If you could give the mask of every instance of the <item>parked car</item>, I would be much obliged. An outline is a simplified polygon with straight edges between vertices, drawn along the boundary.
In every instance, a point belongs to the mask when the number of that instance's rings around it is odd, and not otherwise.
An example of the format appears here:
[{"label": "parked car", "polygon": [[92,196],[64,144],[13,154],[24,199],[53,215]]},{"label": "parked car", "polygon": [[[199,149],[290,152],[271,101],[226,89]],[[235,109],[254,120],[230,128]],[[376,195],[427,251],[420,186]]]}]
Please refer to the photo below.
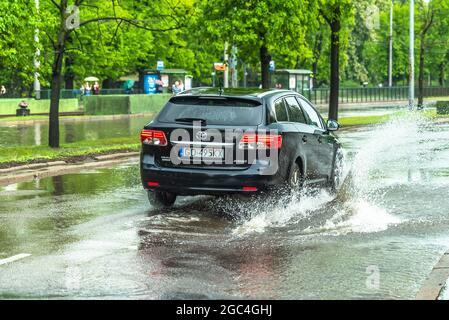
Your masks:
[{"label": "parked car", "polygon": [[150,201],[154,204],[169,206],[173,205],[178,195],[206,195],[249,194],[284,186],[298,191],[308,184],[320,184],[335,190],[340,178],[341,145],[332,132],[339,129],[339,124],[335,121],[331,120],[326,123],[311,103],[304,97],[295,92],[287,90],[257,90],[227,89],[220,91],[216,88],[198,88],[183,93],[171,99],[151,123],[145,126],[141,133],[141,177],[143,186],[148,192]]}]

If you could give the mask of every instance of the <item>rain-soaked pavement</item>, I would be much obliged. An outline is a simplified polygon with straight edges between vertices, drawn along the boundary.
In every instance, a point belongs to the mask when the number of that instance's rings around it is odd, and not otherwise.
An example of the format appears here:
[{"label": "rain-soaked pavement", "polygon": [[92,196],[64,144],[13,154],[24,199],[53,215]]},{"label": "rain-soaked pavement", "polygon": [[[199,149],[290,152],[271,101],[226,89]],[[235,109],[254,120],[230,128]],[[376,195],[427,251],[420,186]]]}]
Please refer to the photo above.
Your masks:
[{"label": "rain-soaked pavement", "polygon": [[383,125],[342,131],[339,135],[346,149],[346,172],[350,171],[341,190],[335,198],[323,191],[306,191],[298,202],[296,194],[286,199],[262,198],[252,202],[241,199],[218,199],[206,197],[183,197],[172,210],[151,209],[140,186],[137,162],[133,162],[119,167],[57,177],[0,188],[0,260],[25,253],[32,255],[0,266],[0,298],[107,298],[156,299],[202,298],[345,299],[368,298],[393,299],[413,299],[432,268],[449,246],[449,202],[447,197],[449,184],[449,124],[435,125],[413,116]]}]

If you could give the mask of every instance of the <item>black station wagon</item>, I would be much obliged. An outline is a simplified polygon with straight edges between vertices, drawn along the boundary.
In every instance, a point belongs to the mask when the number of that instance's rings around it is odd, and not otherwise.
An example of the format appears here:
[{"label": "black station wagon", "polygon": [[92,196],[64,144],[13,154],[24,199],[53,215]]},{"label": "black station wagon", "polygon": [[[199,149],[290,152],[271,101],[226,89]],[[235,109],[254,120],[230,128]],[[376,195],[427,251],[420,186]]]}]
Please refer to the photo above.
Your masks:
[{"label": "black station wagon", "polygon": [[286,90],[255,90],[204,88],[196,88],[171,98],[155,119],[141,131],[141,175],[143,186],[147,190],[151,203],[167,206],[174,204],[178,195],[203,195],[250,194],[275,188],[288,186],[290,190],[300,190],[305,184],[322,184],[334,190],[339,182],[342,157],[339,142],[331,132],[339,129],[338,123],[332,120],[326,123],[311,103],[304,97],[295,92]]}]

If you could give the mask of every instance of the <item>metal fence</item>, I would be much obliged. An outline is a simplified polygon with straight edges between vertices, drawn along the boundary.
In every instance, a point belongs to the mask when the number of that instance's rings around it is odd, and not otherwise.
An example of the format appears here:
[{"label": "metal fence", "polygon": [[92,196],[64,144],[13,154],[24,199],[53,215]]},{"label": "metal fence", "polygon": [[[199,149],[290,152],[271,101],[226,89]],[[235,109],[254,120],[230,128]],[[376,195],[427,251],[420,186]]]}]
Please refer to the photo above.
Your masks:
[{"label": "metal fence", "polygon": [[[383,87],[361,88],[341,88],[339,91],[339,103],[363,103],[378,102],[399,101],[408,100],[409,91],[409,87],[404,86],[402,87]],[[299,92],[302,94],[315,104],[325,104],[329,103],[330,91],[329,87],[324,89],[306,90]],[[449,87],[426,87],[424,90],[424,97],[430,97],[449,96]],[[415,92],[418,93],[418,88],[415,88]]]},{"label": "metal fence", "polygon": [[[132,92],[130,92],[124,89],[101,89],[99,93],[99,95],[113,95],[134,94],[138,94],[143,93],[141,92],[143,91],[134,89]],[[81,90],[78,89],[70,90],[65,89],[61,90],[61,99],[73,99],[82,97]],[[51,95],[51,90],[41,90],[40,93],[40,99],[47,100],[45,99],[50,99]]]},{"label": "metal fence", "polygon": [[[345,88],[341,88],[339,91],[339,99],[340,103],[364,103],[377,102],[400,101],[407,100],[409,87],[405,86],[397,87]],[[320,89],[308,90],[304,90],[300,93],[302,94],[315,104],[329,104],[330,88],[318,88]],[[449,96],[449,87],[426,87],[424,90],[424,97],[432,97]],[[143,93],[142,90],[136,89],[131,92],[128,92],[123,89],[100,89],[100,95],[140,94]],[[72,90],[63,89],[61,92],[61,98],[64,99],[81,98],[81,91],[76,89]],[[42,90],[40,93],[40,99],[50,99],[51,94],[51,90]],[[0,98],[20,98],[22,97],[7,94],[7,95],[0,96]],[[418,88],[415,88],[415,92],[418,92]]]}]

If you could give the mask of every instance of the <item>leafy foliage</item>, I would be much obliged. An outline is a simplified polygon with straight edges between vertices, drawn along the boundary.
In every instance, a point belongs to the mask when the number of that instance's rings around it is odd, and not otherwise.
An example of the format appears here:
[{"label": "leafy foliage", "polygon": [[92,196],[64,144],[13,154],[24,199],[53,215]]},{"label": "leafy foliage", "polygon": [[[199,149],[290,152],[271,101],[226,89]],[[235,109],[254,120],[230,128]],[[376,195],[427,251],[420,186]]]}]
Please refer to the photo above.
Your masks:
[{"label": "leafy foliage", "polygon": [[[274,0],[270,1],[242,0],[163,0],[159,1],[107,0],[66,0],[68,6],[80,2],[80,20],[84,22],[102,17],[121,17],[129,20],[110,19],[91,22],[71,32],[67,40],[64,63],[62,71],[65,78],[73,80],[76,87],[86,76],[95,75],[111,85],[122,76],[156,67],[156,60],[164,60],[167,67],[184,68],[191,72],[197,85],[211,85],[211,63],[223,60],[224,41],[238,47],[239,69],[244,61],[250,68],[249,73],[261,73],[260,47],[266,46],[268,55],[275,61],[277,68],[302,68],[315,70],[316,85],[329,86],[330,30],[324,17],[332,18],[336,3],[342,7],[342,24],[340,34],[340,58],[341,80],[356,84],[367,81],[372,85],[387,82],[388,70],[389,0]],[[52,65],[54,61],[54,45],[61,22],[59,10],[51,0],[40,0],[41,9],[38,15],[33,1],[8,0],[0,2],[0,84],[6,86],[9,92],[31,94],[35,68],[33,63],[36,47],[34,40],[35,30],[39,28],[40,67],[41,80],[44,87],[49,87],[52,79]],[[429,8],[434,11],[434,21],[425,39],[425,76],[430,75],[435,84],[444,84],[447,78],[449,55],[449,27],[447,17],[449,0],[431,0],[426,8],[424,0],[416,0],[416,54],[419,61],[420,33],[427,18],[426,13]],[[393,76],[395,84],[406,85],[408,77],[408,1],[394,1],[394,55]],[[372,28],[367,24],[372,6],[379,8],[379,27]]]}]

